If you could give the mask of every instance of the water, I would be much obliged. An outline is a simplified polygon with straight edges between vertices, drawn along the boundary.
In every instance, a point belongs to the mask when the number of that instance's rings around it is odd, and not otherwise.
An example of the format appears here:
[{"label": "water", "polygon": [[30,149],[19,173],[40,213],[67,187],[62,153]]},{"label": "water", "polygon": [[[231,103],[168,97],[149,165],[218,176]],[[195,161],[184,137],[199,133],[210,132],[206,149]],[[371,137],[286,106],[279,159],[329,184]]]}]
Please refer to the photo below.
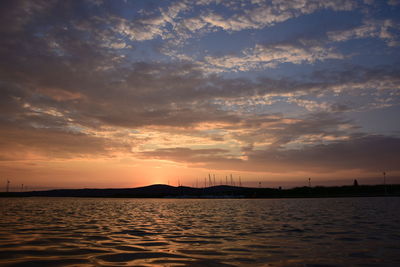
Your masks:
[{"label": "water", "polygon": [[0,266],[144,266],[148,265],[169,266],[373,266],[400,266],[400,198],[382,198],[293,199],[106,199],[60,198],[0,198]]}]

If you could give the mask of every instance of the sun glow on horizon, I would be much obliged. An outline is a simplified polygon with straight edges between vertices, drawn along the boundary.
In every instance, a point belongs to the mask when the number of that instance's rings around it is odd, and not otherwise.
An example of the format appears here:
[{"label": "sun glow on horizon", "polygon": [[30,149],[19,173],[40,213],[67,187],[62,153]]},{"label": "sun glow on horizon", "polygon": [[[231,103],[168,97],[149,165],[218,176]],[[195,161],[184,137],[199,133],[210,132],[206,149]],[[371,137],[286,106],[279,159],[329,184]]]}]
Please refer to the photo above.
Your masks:
[{"label": "sun glow on horizon", "polygon": [[207,184],[209,174],[216,175],[216,184],[221,184],[226,176],[240,177],[244,185],[257,186],[261,183],[269,186],[302,185],[310,176],[318,184],[342,184],[357,178],[361,181],[379,183],[382,171],[390,173],[393,180],[400,176],[400,130],[398,120],[400,112],[400,33],[400,6],[393,1],[330,0],[299,3],[287,0],[283,6],[281,1],[154,1],[79,1],[21,1],[3,2],[0,29],[0,129],[0,176],[12,181],[16,188],[21,184],[47,188],[112,187],[133,187],[159,183],[175,185]]}]

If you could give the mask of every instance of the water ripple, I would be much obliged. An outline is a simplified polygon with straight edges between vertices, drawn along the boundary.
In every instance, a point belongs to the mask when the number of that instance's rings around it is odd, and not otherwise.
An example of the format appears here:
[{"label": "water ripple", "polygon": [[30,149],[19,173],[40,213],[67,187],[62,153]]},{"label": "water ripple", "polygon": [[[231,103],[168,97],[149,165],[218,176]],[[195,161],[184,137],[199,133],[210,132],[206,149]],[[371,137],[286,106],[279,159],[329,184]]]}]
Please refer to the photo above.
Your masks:
[{"label": "water ripple", "polygon": [[400,234],[399,198],[290,199],[263,200],[229,199],[198,200],[194,199],[91,199],[69,198],[35,198],[9,199],[0,199],[0,266],[114,266],[125,265],[146,266],[150,265],[167,266],[352,266],[400,266]]}]

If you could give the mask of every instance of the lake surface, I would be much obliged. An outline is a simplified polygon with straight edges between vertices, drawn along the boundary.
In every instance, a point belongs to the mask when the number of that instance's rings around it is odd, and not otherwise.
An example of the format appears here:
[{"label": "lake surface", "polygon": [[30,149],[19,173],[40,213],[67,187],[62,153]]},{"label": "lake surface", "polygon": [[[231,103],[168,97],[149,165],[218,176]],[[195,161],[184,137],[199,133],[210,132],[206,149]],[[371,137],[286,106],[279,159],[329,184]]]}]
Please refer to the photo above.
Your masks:
[{"label": "lake surface", "polygon": [[346,266],[400,266],[400,197],[378,198],[291,199],[103,199],[65,198],[0,198],[0,266],[149,266]]}]

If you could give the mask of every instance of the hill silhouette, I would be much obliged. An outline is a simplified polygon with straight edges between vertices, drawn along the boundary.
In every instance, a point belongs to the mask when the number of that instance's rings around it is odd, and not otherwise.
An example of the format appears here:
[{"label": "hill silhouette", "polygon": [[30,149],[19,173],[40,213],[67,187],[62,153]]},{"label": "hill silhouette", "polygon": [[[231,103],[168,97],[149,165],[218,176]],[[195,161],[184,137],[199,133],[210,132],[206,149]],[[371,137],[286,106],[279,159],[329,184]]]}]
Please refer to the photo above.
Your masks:
[{"label": "hill silhouette", "polygon": [[324,187],[320,186],[312,187],[299,187],[288,189],[264,188],[260,188],[240,187],[224,185],[201,188],[197,188],[182,186],[177,187],[160,184],[134,188],[106,189],[60,189],[40,191],[18,192],[4,192],[0,193],[0,197],[98,197],[155,198],[276,198],[307,197],[350,197],[373,196],[400,196],[400,185],[363,185]]}]

